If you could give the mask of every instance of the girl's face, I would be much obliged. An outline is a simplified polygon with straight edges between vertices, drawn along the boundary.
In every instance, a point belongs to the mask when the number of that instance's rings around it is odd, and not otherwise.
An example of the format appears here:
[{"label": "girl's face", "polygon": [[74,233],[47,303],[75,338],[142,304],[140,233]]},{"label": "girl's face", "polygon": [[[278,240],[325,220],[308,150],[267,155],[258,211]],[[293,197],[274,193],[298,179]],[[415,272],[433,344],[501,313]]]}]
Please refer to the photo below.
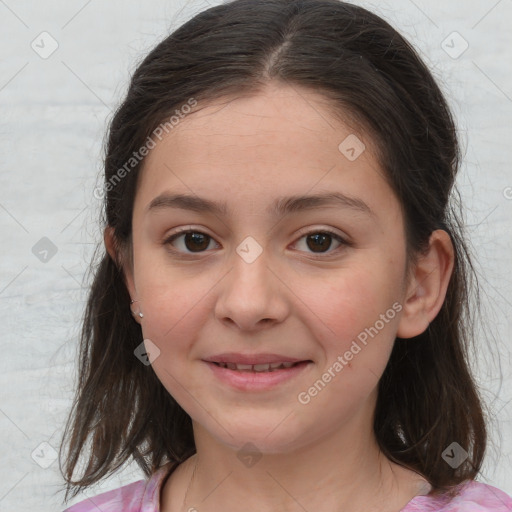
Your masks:
[{"label": "girl's face", "polygon": [[[159,353],[152,365],[161,382],[201,429],[222,443],[238,449],[251,441],[261,452],[276,453],[295,449],[341,430],[370,431],[378,383],[400,329],[402,302],[405,298],[405,250],[404,227],[400,206],[371,151],[371,141],[332,118],[324,97],[305,90],[272,85],[258,95],[209,106],[184,118],[150,151],[141,174],[133,212],[133,269],[128,276],[129,291],[145,317],[140,320],[147,348],[158,347]],[[245,364],[301,361],[291,368],[261,373],[225,368],[211,361]]]}]

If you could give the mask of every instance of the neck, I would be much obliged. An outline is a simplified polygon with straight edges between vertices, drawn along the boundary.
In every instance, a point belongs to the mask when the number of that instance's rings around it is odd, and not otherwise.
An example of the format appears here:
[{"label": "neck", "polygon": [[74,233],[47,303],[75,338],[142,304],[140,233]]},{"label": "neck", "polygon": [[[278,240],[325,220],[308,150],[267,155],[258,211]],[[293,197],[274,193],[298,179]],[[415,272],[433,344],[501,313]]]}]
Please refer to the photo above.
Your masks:
[{"label": "neck", "polygon": [[194,424],[197,453],[183,464],[181,492],[174,494],[173,502],[180,502],[179,508],[162,508],[163,512],[178,510],[196,510],[203,512],[222,510],[229,512],[242,509],[247,512],[261,512],[309,510],[332,512],[340,509],[345,512],[379,510],[399,511],[416,495],[421,493],[421,486],[426,483],[420,476],[390,462],[380,451],[371,430],[363,434],[360,429],[333,433],[316,442],[289,452],[273,454],[259,454],[241,461],[238,452],[217,441],[198,425]]}]

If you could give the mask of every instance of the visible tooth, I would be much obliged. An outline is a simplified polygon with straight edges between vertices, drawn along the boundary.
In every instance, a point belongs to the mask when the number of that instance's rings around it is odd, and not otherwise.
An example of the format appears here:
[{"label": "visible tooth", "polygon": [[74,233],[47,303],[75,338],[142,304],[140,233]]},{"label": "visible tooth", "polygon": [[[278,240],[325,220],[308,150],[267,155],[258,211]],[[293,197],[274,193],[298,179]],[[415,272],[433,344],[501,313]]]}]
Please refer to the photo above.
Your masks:
[{"label": "visible tooth", "polygon": [[260,372],[263,371],[268,371],[270,367],[270,364],[266,363],[267,364],[259,364],[253,365],[254,371]]},{"label": "visible tooth", "polygon": [[223,368],[227,368],[233,370],[262,372],[269,371],[271,372],[277,369],[290,368],[296,363],[288,362],[283,362],[269,363],[250,365],[246,364],[242,364],[219,362],[218,365]]}]

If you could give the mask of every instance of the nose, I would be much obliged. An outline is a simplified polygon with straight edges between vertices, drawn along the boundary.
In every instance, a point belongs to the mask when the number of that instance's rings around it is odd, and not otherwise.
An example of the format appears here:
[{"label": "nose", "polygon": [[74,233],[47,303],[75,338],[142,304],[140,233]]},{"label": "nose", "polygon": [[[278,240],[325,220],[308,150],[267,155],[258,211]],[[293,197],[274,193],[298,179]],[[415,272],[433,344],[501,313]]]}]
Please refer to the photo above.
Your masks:
[{"label": "nose", "polygon": [[245,331],[252,331],[267,328],[284,320],[289,313],[289,297],[290,291],[284,283],[284,280],[278,269],[272,268],[272,264],[266,256],[266,249],[255,261],[247,262],[235,251],[231,260],[233,263],[232,268],[219,284],[218,296],[215,307],[215,317],[225,323]]}]

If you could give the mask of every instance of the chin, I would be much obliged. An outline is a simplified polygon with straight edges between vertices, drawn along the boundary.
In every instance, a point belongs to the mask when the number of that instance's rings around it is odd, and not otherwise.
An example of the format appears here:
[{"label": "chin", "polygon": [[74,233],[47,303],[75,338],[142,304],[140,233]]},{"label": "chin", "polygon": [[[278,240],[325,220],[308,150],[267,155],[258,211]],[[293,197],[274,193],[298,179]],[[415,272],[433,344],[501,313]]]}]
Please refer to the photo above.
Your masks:
[{"label": "chin", "polygon": [[291,452],[307,444],[309,439],[311,439],[311,432],[307,433],[296,424],[292,423],[293,415],[288,416],[283,422],[283,415],[274,421],[268,421],[268,415],[265,421],[255,421],[248,424],[247,419],[238,423],[231,420],[226,426],[226,431],[215,424],[214,431],[210,431],[218,441],[237,452],[242,451],[252,451],[259,452],[263,454],[283,454]]}]

